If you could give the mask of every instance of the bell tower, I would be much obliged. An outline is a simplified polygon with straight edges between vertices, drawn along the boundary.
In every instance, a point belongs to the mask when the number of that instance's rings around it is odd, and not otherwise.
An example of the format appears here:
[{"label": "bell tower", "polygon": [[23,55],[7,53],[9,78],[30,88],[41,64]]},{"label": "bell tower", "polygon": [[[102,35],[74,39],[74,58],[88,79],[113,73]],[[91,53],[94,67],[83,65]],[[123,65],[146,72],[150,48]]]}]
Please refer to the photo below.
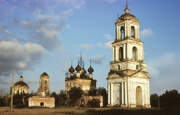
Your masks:
[{"label": "bell tower", "polygon": [[119,17],[115,23],[115,39],[113,43],[112,44],[112,60],[110,63],[110,71],[108,75],[107,82],[108,80],[108,104],[111,106],[118,105],[124,107],[137,107],[139,106],[148,108],[150,107],[149,86],[149,82],[150,78],[148,73],[147,71],[146,64],[144,60],[144,43],[140,40],[139,29],[139,21],[135,16],[131,14],[127,4],[126,3],[126,7],[124,10],[124,14],[123,14]]}]

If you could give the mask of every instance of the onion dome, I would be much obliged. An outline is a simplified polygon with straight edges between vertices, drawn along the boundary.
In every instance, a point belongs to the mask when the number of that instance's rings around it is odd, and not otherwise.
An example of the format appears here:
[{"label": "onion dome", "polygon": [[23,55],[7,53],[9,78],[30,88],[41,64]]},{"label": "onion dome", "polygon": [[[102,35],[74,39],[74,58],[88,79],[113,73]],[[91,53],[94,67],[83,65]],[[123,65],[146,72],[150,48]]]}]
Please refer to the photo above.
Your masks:
[{"label": "onion dome", "polygon": [[94,70],[91,66],[88,68],[88,72],[91,74],[92,74]]},{"label": "onion dome", "polygon": [[81,70],[81,66],[78,64],[75,69],[76,69],[77,73],[78,72]]},{"label": "onion dome", "polygon": [[75,71],[72,65],[69,69],[69,72],[72,73]]}]

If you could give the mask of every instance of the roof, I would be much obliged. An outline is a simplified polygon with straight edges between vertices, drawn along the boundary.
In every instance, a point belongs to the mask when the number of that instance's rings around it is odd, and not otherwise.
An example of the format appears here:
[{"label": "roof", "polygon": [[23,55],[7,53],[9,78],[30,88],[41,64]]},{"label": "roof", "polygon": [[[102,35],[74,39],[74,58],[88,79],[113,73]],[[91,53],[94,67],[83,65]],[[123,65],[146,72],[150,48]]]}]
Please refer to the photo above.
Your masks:
[{"label": "roof", "polygon": [[120,16],[116,22],[117,23],[120,21],[128,20],[131,19],[138,22],[140,21],[135,17],[137,16],[134,16],[134,15],[130,13],[128,8],[126,8],[125,11],[125,13]]},{"label": "roof", "polygon": [[25,86],[29,88],[29,87],[26,83],[22,81],[19,81],[14,84],[16,86],[20,85],[21,86]]}]

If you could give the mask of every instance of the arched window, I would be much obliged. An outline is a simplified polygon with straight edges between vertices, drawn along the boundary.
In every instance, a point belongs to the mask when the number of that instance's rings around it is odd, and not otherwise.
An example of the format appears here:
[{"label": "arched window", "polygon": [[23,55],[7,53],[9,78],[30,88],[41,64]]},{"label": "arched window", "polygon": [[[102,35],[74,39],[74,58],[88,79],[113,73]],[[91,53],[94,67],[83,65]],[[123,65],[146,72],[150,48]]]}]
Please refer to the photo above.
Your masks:
[{"label": "arched window", "polygon": [[136,69],[139,69],[139,67],[140,66],[136,65]]},{"label": "arched window", "polygon": [[135,27],[133,25],[131,28],[131,37],[134,38],[135,38]]},{"label": "arched window", "polygon": [[118,70],[122,69],[121,68],[120,64],[119,66],[118,64]]},{"label": "arched window", "polygon": [[124,39],[125,37],[125,30],[123,26],[121,28],[121,39]]},{"label": "arched window", "polygon": [[116,61],[116,47],[114,45],[114,61]]},{"label": "arched window", "polygon": [[123,59],[123,47],[120,47],[119,50],[119,60],[122,61]]},{"label": "arched window", "polygon": [[137,57],[138,59],[137,54],[137,48],[135,47],[133,47],[132,52],[132,57],[133,61],[137,61]]}]

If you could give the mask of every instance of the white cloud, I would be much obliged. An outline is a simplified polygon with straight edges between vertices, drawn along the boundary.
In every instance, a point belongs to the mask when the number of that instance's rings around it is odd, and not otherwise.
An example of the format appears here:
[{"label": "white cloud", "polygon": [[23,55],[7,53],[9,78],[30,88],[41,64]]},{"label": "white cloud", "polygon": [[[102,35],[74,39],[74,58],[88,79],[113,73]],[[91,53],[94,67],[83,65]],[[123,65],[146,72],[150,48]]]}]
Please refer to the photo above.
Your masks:
[{"label": "white cloud", "polygon": [[141,31],[141,36],[144,37],[148,37],[152,35],[153,33],[151,29],[150,28],[146,28]]},{"label": "white cloud", "polygon": [[42,55],[46,52],[44,48],[42,46],[35,43],[33,43],[29,42],[24,44],[20,44],[19,42],[15,41],[0,41],[0,61],[1,59],[0,68],[0,75],[9,75],[10,71],[13,68],[17,70],[18,71],[29,69],[33,66],[40,62],[39,61],[42,57]]},{"label": "white cloud", "polygon": [[104,34],[104,37],[108,40],[112,40],[113,38],[113,36],[109,34]]},{"label": "white cloud", "polygon": [[114,41],[109,41],[105,43],[105,48],[111,49],[112,47],[112,42]]},{"label": "white cloud", "polygon": [[165,89],[166,90],[169,90],[176,89],[180,91],[180,86],[178,81],[180,80],[179,75],[180,77],[180,73],[179,70],[180,64],[178,60],[179,60],[179,56],[174,53],[167,53],[158,57],[153,58],[147,62],[148,66],[148,70],[150,75],[151,80],[150,84],[151,83],[152,92],[155,93],[163,93]]}]

